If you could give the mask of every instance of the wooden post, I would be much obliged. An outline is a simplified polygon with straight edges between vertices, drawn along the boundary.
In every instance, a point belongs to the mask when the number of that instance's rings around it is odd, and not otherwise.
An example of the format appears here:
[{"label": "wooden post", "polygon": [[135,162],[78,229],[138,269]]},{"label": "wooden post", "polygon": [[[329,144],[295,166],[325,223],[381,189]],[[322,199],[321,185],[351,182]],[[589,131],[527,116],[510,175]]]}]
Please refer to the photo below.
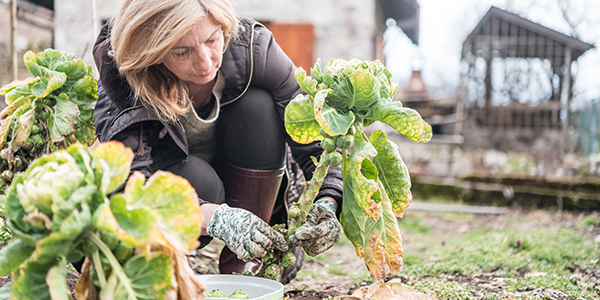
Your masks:
[{"label": "wooden post", "polygon": [[570,110],[571,106],[571,72],[572,54],[571,47],[566,46],[565,51],[565,71],[563,75],[564,77],[562,90],[562,94],[563,100],[565,104],[566,114],[566,123],[565,129],[572,125],[570,124],[571,120],[571,114]]},{"label": "wooden post", "polygon": [[18,53],[16,45],[17,25],[17,0],[10,0],[9,7],[10,5],[10,55],[12,60],[11,73],[11,80],[13,81],[17,80],[18,76]]}]

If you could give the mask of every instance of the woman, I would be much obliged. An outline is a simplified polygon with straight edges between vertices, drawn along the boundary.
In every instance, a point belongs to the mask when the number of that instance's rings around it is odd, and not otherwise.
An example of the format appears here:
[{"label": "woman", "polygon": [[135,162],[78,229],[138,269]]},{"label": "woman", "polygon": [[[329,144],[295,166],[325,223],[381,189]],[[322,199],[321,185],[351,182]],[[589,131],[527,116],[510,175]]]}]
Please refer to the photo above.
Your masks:
[{"label": "woman", "polygon": [[[319,155],[323,152],[318,144],[302,145],[293,142],[286,133],[282,122],[284,110],[289,101],[301,91],[293,76],[295,66],[275,42],[271,33],[260,24],[251,20],[237,17],[228,0],[123,0],[115,18],[103,27],[94,48],[94,58],[100,74],[98,89],[99,96],[94,116],[99,141],[119,140],[135,152],[132,171],[140,171],[148,177],[157,170],[166,170],[186,178],[197,191],[203,214],[201,248],[214,237],[223,240],[227,246],[221,254],[219,265],[221,273],[255,271],[260,267],[258,259],[271,249],[288,250],[287,241],[268,225],[284,223],[287,217],[285,207],[291,200],[284,195],[290,185],[299,187],[298,175],[293,172],[296,165],[308,177],[312,176],[314,166],[310,157]],[[300,258],[295,266],[284,270],[282,281],[289,282],[301,265],[302,249],[314,256],[326,250],[339,240],[341,227],[337,219],[340,211],[342,184],[340,170],[332,168],[325,180],[306,224],[308,228],[291,237],[292,251]],[[294,159],[286,159],[289,148]]]}]

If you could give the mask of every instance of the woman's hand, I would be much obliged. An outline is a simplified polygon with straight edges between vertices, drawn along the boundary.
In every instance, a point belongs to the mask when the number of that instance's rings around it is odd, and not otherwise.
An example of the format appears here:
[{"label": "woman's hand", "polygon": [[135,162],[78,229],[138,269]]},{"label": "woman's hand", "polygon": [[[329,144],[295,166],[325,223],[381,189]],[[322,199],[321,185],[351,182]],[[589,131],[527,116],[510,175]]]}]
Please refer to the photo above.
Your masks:
[{"label": "woman's hand", "polygon": [[327,250],[339,241],[342,231],[342,227],[336,216],[336,203],[334,199],[327,197],[319,200],[314,203],[310,211],[304,224],[307,228],[297,232],[289,238],[292,246],[302,246],[307,254],[311,256],[315,256]]},{"label": "woman's hand", "polygon": [[247,261],[256,258],[263,258],[269,250],[277,249],[286,252],[289,248],[283,236],[277,232],[261,219],[252,213],[246,210],[238,208],[232,208],[225,204],[221,204],[213,213],[207,225],[207,231],[208,235],[222,240],[239,258]]}]

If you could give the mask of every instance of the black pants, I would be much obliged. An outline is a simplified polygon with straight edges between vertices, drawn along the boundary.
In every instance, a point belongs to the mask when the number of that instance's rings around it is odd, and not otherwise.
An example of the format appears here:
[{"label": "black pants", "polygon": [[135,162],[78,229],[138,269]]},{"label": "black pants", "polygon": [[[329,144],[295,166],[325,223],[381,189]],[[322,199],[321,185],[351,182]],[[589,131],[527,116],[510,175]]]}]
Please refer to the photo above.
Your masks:
[{"label": "black pants", "polygon": [[[225,202],[225,192],[223,182],[225,166],[226,162],[242,168],[261,170],[281,169],[285,162],[285,130],[272,96],[266,89],[251,86],[241,98],[223,107],[218,118],[216,128],[217,152],[211,163],[206,162],[199,158],[190,155],[187,161],[169,166],[165,170],[186,178],[195,189],[200,198],[211,203],[220,204]],[[210,242],[211,238],[207,236],[200,237],[201,249]]]}]

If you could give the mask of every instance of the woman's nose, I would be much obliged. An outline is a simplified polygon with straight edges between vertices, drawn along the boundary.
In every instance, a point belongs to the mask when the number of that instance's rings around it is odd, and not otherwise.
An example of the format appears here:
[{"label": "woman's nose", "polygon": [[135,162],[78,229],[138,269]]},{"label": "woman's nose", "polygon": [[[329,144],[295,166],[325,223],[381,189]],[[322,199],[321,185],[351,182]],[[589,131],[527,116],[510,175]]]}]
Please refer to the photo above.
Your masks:
[{"label": "woman's nose", "polygon": [[211,64],[211,58],[210,51],[207,47],[203,46],[198,48],[196,62],[196,67],[202,70],[206,70],[210,68]]}]

